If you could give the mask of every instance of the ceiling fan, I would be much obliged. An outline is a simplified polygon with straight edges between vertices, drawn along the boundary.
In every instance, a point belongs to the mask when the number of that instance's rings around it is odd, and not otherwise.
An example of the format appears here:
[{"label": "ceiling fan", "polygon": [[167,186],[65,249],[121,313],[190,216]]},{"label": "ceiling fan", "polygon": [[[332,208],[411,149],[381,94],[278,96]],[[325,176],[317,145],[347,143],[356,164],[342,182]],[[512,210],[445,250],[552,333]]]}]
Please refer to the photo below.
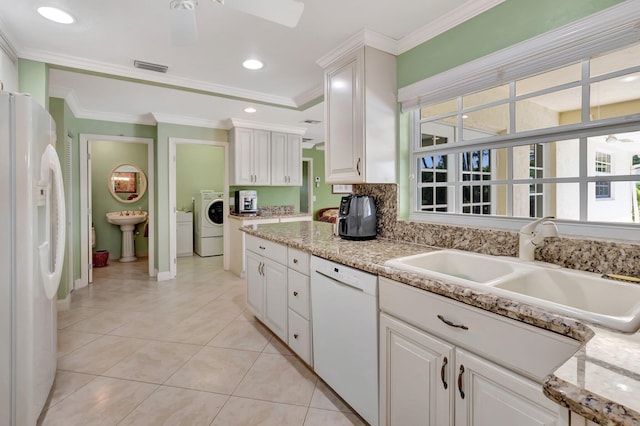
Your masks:
[{"label": "ceiling fan", "polygon": [[611,143],[618,142],[627,143],[634,142],[634,140],[630,139],[620,139],[615,135],[608,135],[606,139],[605,140],[606,143]]},{"label": "ceiling fan", "polygon": [[[291,28],[296,27],[304,9],[304,3],[297,0],[210,0],[213,4],[229,8],[261,18]],[[197,31],[195,11],[199,0],[172,0],[169,2],[171,27],[171,39],[173,45],[184,45],[194,43],[197,39]]]}]

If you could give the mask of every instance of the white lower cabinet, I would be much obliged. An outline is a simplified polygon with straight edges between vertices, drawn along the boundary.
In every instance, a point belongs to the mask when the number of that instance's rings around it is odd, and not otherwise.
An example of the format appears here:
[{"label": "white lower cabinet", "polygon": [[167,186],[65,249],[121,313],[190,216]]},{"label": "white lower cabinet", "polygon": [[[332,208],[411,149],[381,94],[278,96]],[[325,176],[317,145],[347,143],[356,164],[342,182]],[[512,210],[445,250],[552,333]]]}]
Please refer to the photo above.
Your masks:
[{"label": "white lower cabinet", "polygon": [[478,356],[457,348],[455,355],[456,359],[454,371],[455,377],[455,425],[494,426],[553,426],[560,425],[560,406],[554,403],[543,395],[541,385],[535,383]]},{"label": "white lower cabinet", "polygon": [[429,335],[385,314],[381,314],[380,321],[381,338],[380,365],[380,386],[381,390],[380,419],[381,424],[394,425],[421,425],[438,426],[451,424],[453,407],[452,402],[453,391],[451,365],[453,361],[454,347],[439,339]]},{"label": "white lower cabinet", "polygon": [[303,361],[312,366],[312,332],[310,310],[309,267],[309,254],[274,242],[248,235],[246,241],[247,303],[253,314],[294,351]]},{"label": "white lower cabinet", "polygon": [[570,425],[573,426],[597,426],[597,423],[591,422],[593,421],[588,420],[574,412],[570,412],[571,420]]},{"label": "white lower cabinet", "polygon": [[[418,425],[441,426],[568,426],[568,410],[555,403],[543,395],[540,372],[545,364],[536,365],[537,351],[557,350],[571,352],[571,342],[553,333],[535,330],[516,321],[504,319],[490,313],[382,278],[380,278],[380,424],[393,426]],[[530,347],[531,359],[522,361],[505,356],[511,346],[522,344],[520,340],[540,345]],[[496,362],[504,362],[512,368],[506,368]],[[500,344],[489,343],[498,337]],[[485,342],[476,345],[468,342]]]},{"label": "white lower cabinet", "polygon": [[247,240],[247,302],[254,315],[266,325],[281,339],[286,343],[288,335],[287,278],[286,255],[286,247],[248,235]]}]

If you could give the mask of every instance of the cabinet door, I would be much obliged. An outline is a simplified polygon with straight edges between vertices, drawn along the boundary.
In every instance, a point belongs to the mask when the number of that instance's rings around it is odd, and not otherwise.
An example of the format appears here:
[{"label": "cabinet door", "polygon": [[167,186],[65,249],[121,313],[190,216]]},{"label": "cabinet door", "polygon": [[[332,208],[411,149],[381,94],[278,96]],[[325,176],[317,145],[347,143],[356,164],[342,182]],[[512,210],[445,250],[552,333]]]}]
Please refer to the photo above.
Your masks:
[{"label": "cabinet door", "polygon": [[456,377],[455,390],[455,426],[467,425],[482,426],[558,426],[562,424],[560,412],[563,408],[554,403],[543,395],[542,385],[531,381],[481,358],[460,349],[456,349],[455,373]]},{"label": "cabinet door", "polygon": [[302,186],[302,137],[298,135],[289,134],[287,135],[286,156],[287,185],[294,186]]},{"label": "cabinet door", "polygon": [[287,166],[287,134],[272,132],[271,135],[271,181],[272,185],[278,185],[283,186],[288,184],[287,173],[288,173]]},{"label": "cabinet door", "polygon": [[288,305],[287,307],[287,268],[283,265],[265,258],[263,258],[263,269],[265,281],[265,300],[264,323],[281,339],[287,344]]},{"label": "cabinet door", "polygon": [[231,178],[231,185],[249,185],[253,184],[253,167],[252,163],[253,149],[253,133],[252,129],[235,128],[232,130],[233,134],[233,145],[232,149],[233,157],[234,172]]},{"label": "cabinet door", "polygon": [[253,182],[254,185],[271,185],[271,180],[270,176],[271,172],[271,153],[270,142],[271,134],[269,131],[253,130],[252,163],[253,161],[253,173],[254,177]]},{"label": "cabinet door", "polygon": [[441,426],[451,425],[453,420],[452,411],[453,392],[455,385],[453,380],[454,350],[452,346],[441,340],[427,334],[384,314],[381,314],[380,325],[380,423],[390,426],[418,425]]},{"label": "cabinet door", "polygon": [[364,50],[357,54],[346,58],[327,70],[325,76],[325,113],[326,121],[325,126],[326,140],[326,183],[357,183],[365,181],[362,171],[364,155],[364,126],[363,107],[364,103],[362,88],[363,80]]},{"label": "cabinet door", "polygon": [[256,317],[263,320],[264,314],[264,289],[263,266],[262,257],[250,251],[246,251],[247,297],[247,303]]}]

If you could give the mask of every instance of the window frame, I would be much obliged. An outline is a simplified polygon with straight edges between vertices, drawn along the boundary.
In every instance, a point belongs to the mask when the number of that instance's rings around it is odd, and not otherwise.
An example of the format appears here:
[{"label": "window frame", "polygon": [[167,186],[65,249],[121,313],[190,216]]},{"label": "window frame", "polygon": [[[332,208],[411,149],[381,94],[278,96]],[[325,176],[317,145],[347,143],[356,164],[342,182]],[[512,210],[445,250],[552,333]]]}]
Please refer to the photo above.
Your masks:
[{"label": "window frame", "polygon": [[[487,149],[507,148],[509,152],[509,177],[505,180],[491,180],[492,185],[504,184],[510,187],[507,204],[508,214],[512,214],[511,197],[513,184],[542,184],[570,182],[577,182],[580,187],[580,221],[557,220],[563,234],[628,240],[640,238],[640,225],[629,223],[599,222],[587,222],[588,187],[591,182],[604,182],[602,174],[591,175],[586,173],[587,147],[587,137],[634,131],[640,131],[640,114],[596,120],[591,120],[589,114],[591,97],[590,90],[592,84],[630,73],[640,72],[640,65],[591,77],[589,70],[589,55],[586,59],[581,61],[581,77],[577,82],[566,83],[520,95],[515,94],[516,79],[510,82],[510,96],[506,99],[463,109],[462,99],[473,93],[462,93],[453,98],[438,101],[443,102],[457,99],[458,111],[422,119],[420,115],[420,109],[413,111],[411,121],[411,131],[410,168],[417,168],[417,157],[432,155],[452,155],[456,162],[462,153]],[[517,146],[543,144],[571,139],[579,139],[581,172],[576,178],[546,178],[529,180],[513,179],[512,148]],[[578,86],[582,92],[582,117],[579,123],[520,132],[516,132],[514,109],[518,101]],[[507,134],[489,136],[477,139],[455,141],[449,144],[423,147],[417,145],[423,124],[431,122],[437,123],[444,118],[455,118],[454,135],[463,135],[462,117],[467,113],[506,103],[510,106],[509,129]],[[458,213],[419,212],[416,208],[418,181],[411,172],[410,183],[411,220],[457,225],[467,225],[515,230],[532,219],[508,216],[481,216]],[[607,176],[606,181],[632,181],[627,175]],[[524,78],[552,70],[540,69],[533,64],[531,68],[534,72]],[[453,186],[459,186],[463,183],[459,176]],[[561,68],[572,64],[568,62],[554,68]],[[488,90],[492,87],[483,87],[476,91]],[[611,198],[597,198],[603,201]],[[638,43],[633,42],[628,47]]]}]

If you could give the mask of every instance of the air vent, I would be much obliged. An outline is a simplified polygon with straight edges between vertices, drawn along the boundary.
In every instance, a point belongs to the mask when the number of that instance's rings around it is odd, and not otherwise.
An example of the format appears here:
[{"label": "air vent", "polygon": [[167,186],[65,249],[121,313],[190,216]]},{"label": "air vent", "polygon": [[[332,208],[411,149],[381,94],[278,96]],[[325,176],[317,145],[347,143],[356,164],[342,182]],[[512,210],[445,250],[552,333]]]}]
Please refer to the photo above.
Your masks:
[{"label": "air vent", "polygon": [[134,60],[134,67],[141,69],[163,73],[166,73],[168,69],[168,66],[157,64],[145,62],[144,61]]},{"label": "air vent", "polygon": [[307,124],[313,124],[313,125],[322,123],[321,121],[317,120],[310,119],[306,119],[306,120],[302,121]]}]

